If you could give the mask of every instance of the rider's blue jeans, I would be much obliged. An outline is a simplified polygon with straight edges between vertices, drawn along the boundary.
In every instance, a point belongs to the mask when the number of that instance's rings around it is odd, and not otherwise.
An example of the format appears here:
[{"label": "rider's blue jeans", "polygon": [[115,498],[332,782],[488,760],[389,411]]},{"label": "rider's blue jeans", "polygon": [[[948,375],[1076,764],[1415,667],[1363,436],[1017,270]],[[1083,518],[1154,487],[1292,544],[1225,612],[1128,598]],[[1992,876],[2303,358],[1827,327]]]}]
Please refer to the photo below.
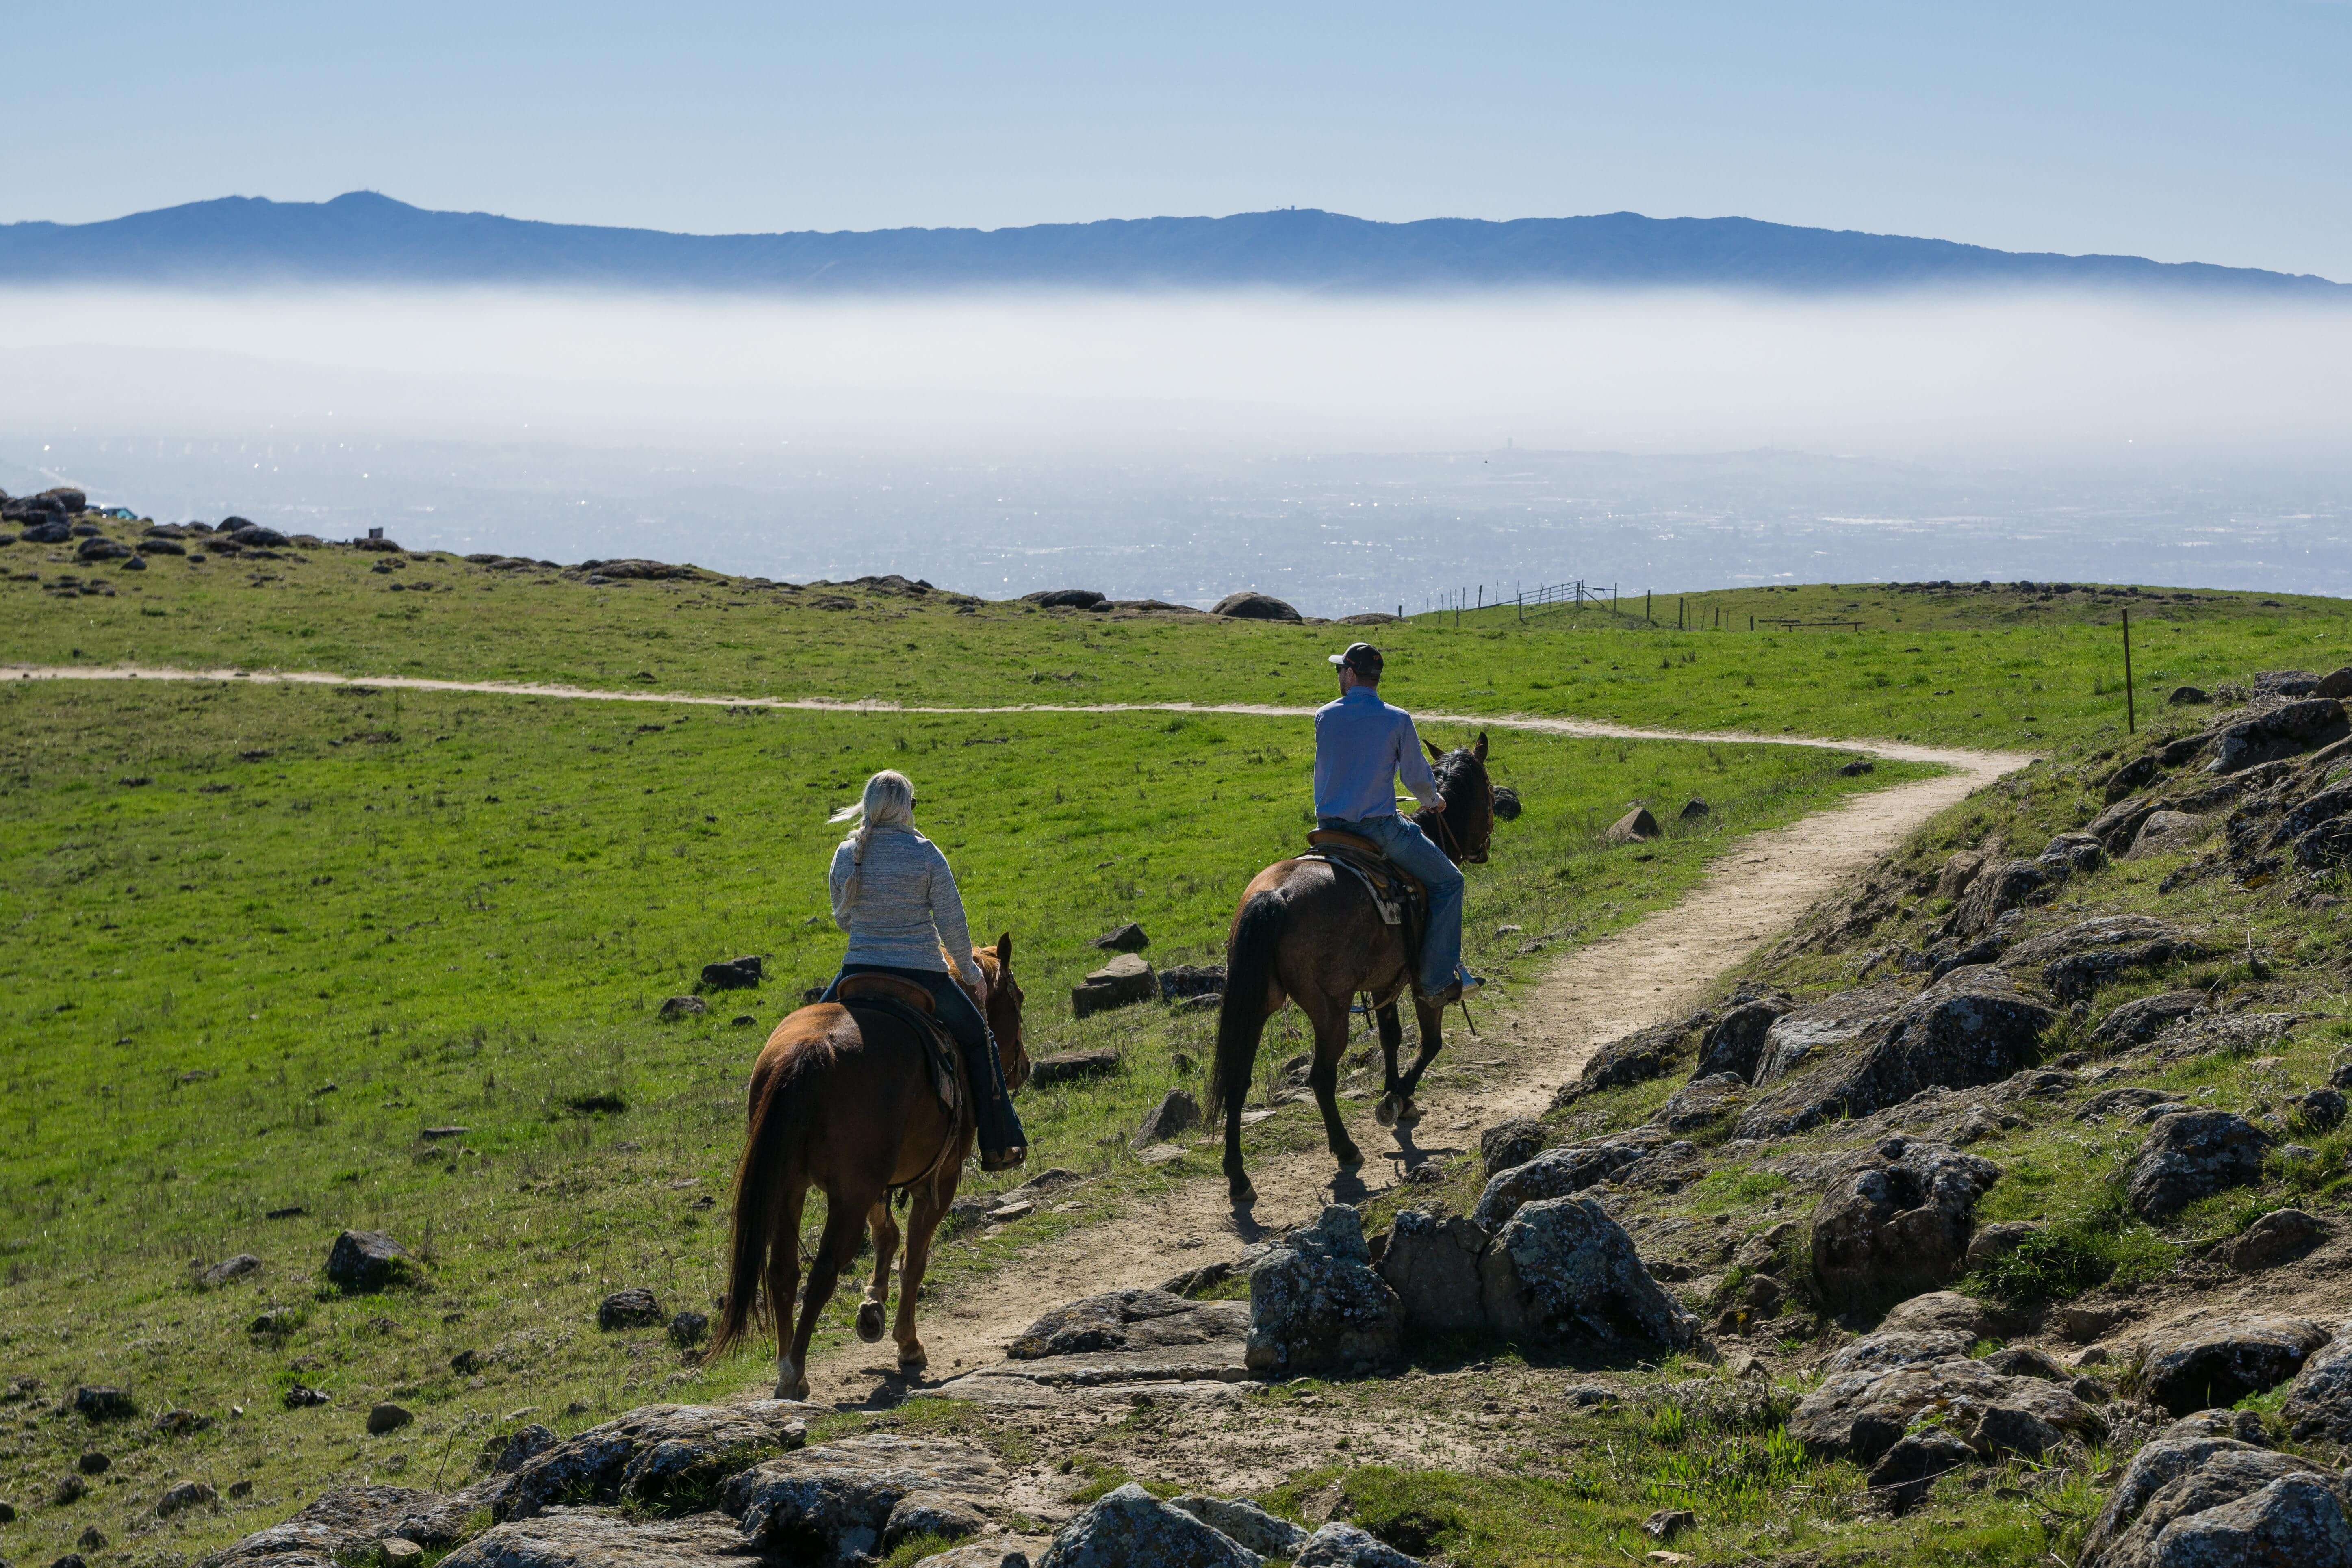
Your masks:
[{"label": "rider's blue jeans", "polygon": [[1460,966],[1465,879],[1454,862],[1412,823],[1393,814],[1354,821],[1329,817],[1318,819],[1320,830],[1352,833],[1380,845],[1390,859],[1425,884],[1430,907],[1421,962],[1421,988],[1425,994],[1436,994],[1454,983]]},{"label": "rider's blue jeans", "polygon": [[1004,1083],[1000,1058],[987,1022],[968,994],[945,972],[859,963],[845,964],[819,1000],[831,1002],[843,979],[862,973],[887,973],[924,986],[933,996],[937,1019],[958,1042],[975,1094],[978,1138],[984,1153],[996,1154],[1026,1147],[1025,1135]]}]

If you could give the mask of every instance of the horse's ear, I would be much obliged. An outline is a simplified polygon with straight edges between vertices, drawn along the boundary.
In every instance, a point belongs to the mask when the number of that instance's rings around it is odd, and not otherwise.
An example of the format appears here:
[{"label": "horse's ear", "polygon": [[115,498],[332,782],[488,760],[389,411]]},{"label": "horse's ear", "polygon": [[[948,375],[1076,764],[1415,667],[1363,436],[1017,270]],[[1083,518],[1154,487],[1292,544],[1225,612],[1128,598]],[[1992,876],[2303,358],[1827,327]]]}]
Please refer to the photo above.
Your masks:
[{"label": "horse's ear", "polygon": [[1424,739],[1423,743],[1433,761],[1442,761],[1444,755],[1442,750],[1433,742],[1429,742]]},{"label": "horse's ear", "polygon": [[1473,749],[1473,755],[1479,763],[1484,763],[1488,754],[1488,745],[1486,732],[1481,731],[1478,735]]},{"label": "horse's ear", "polygon": [[1001,973],[1009,973],[1013,952],[1013,939],[1007,931],[1001,934],[995,946]]}]

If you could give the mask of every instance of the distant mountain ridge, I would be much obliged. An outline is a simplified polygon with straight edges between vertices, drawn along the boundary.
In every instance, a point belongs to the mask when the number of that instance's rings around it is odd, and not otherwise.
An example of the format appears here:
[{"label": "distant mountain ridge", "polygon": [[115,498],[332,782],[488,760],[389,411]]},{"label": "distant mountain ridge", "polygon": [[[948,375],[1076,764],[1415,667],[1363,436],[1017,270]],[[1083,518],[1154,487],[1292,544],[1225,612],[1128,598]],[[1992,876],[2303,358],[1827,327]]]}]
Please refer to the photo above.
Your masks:
[{"label": "distant mountain ridge", "polygon": [[2103,288],[2182,294],[2352,301],[2352,287],[2313,276],[2124,257],[2008,252],[1941,240],[1792,226],[1738,217],[1654,219],[1633,213],[1503,221],[1443,218],[1389,224],[1310,209],[983,229],[908,229],[702,236],[425,210],[373,193],[353,192],[320,204],[224,197],[78,226],[34,222],[0,226],[0,282],[235,286],[255,284],[518,285],[837,294],[1002,289],[1200,289],[1258,287],[1350,293],[1454,291],[1529,287],[1699,287],[1833,294],[1932,286]]}]

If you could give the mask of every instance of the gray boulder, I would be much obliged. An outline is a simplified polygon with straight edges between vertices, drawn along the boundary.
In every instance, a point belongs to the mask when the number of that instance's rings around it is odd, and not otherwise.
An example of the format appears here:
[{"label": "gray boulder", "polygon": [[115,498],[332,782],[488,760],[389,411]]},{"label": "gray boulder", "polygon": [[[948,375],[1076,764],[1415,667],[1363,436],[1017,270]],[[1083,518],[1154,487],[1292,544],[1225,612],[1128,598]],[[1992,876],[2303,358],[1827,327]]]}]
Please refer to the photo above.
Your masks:
[{"label": "gray boulder", "polygon": [[1826,1300],[1843,1305],[1863,1305],[1900,1300],[1947,1284],[1963,1270],[1977,1201],[1999,1178],[2000,1169],[1987,1160],[1931,1142],[1897,1136],[1885,1140],[1832,1186],[1816,1205],[1811,1219],[1811,1253],[1815,1284]]},{"label": "gray boulder", "polygon": [[999,1539],[993,1541],[965,1543],[918,1560],[913,1568],[1032,1568],[1027,1552]]},{"label": "gray boulder", "polygon": [[1159,995],[1158,981],[1149,963],[1134,952],[1120,954],[1089,973],[1072,992],[1073,1016],[1081,1019],[1100,1012],[1156,1000]]},{"label": "gray boulder", "polygon": [[1643,842],[1658,837],[1663,831],[1647,807],[1636,807],[1612,824],[1602,835],[1603,842],[1612,845],[1624,845]]},{"label": "gray boulder", "polygon": [[2012,973],[2036,973],[2062,1000],[2070,1002],[2085,997],[2131,971],[2202,956],[2200,944],[2159,920],[2137,914],[2088,920],[2015,944],[2003,954],[2000,967]]},{"label": "gray boulder", "polygon": [[1250,1323],[1244,1360],[1253,1375],[1281,1379],[1312,1372],[1352,1371],[1394,1359],[1400,1353],[1402,1311],[1396,1293],[1373,1268],[1357,1210],[1346,1205],[1327,1205],[1315,1226],[1291,1233],[1256,1262],[1250,1274]]},{"label": "gray boulder", "polygon": [[1528,1162],[1542,1151],[1548,1130],[1543,1122],[1532,1118],[1512,1118],[1486,1130],[1479,1140],[1482,1173],[1490,1181],[1500,1173]]},{"label": "gray boulder", "polygon": [[615,1502],[658,1503],[674,1496],[702,1496],[724,1479],[768,1457],[799,1447],[806,1436],[796,1403],[765,1400],[729,1405],[653,1405],[641,1407],[538,1453],[524,1463],[492,1511],[500,1521],[521,1520],[558,1504]]},{"label": "gray boulder", "polygon": [[1704,1033],[1694,1079],[1728,1073],[1744,1082],[1753,1082],[1763,1059],[1767,1036],[1773,1025],[1796,1006],[1786,994],[1772,994],[1744,1001],[1729,1008]]},{"label": "gray boulder", "polygon": [[[493,1526],[441,1560],[454,1568],[740,1568],[745,1562],[741,1533],[725,1515],[705,1511],[671,1519],[628,1515],[601,1508],[556,1508],[524,1521]],[[373,1554],[373,1542],[353,1550],[353,1561]],[[274,1568],[296,1568],[296,1563],[280,1561]]]},{"label": "gray boulder", "polygon": [[1836,1116],[1861,1116],[1902,1102],[1930,1088],[1961,1089],[2000,1081],[2031,1063],[2042,1035],[2057,1021],[2057,1013],[2021,994],[2006,974],[1989,965],[1958,967],[1888,1013],[1871,1005],[1872,1016],[1847,1021],[1845,1039],[1799,1050],[1803,1042],[1790,1035],[1794,1011],[1771,1029],[1772,1053],[1758,1081],[1771,1086],[1737,1122],[1736,1136],[1759,1140],[1788,1135]]},{"label": "gray boulder", "polygon": [[1295,1560],[1294,1568],[1422,1568],[1421,1561],[1395,1549],[1355,1525],[1335,1521],[1319,1527]]},{"label": "gray boulder", "polygon": [[2099,1414],[2067,1387],[2034,1378],[2002,1376],[1975,1361],[1961,1357],[1927,1364],[1831,1373],[1800,1403],[1787,1422],[1790,1434],[1813,1449],[1871,1464],[1908,1433],[1915,1418],[1930,1411],[1942,1412],[1952,1425],[1972,1431],[1982,1430],[1989,1412],[2006,1411],[1988,1436],[2023,1427],[2025,1415],[2053,1432],[2089,1444],[2101,1440],[2106,1428]]},{"label": "gray boulder", "polygon": [[2290,1208],[2273,1211],[2261,1216],[2223,1248],[2223,1258],[2230,1267],[2243,1273],[2269,1268],[2304,1256],[2327,1238],[2331,1231],[2326,1223],[2303,1210]]},{"label": "gray boulder", "polygon": [[1286,602],[1267,595],[1248,591],[1228,595],[1212,608],[1211,614],[1221,616],[1258,620],[1297,622],[1303,619],[1297,609]]},{"label": "gray boulder", "polygon": [[233,1564],[261,1568],[304,1568],[371,1555],[382,1541],[397,1538],[433,1551],[456,1545],[476,1528],[479,1512],[493,1506],[509,1483],[506,1477],[498,1476],[446,1495],[412,1489],[373,1485],[339,1488],[326,1491],[286,1521],[249,1535],[203,1558],[203,1568],[222,1568]]},{"label": "gray boulder", "polygon": [[1884,1372],[1909,1366],[1929,1366],[1966,1356],[1979,1335],[1946,1330],[1903,1331],[1881,1329],[1839,1348],[1823,1365],[1825,1376],[1855,1372]]},{"label": "gray boulder", "polygon": [[953,1500],[977,1510],[992,1501],[1008,1478],[991,1454],[973,1445],[948,1439],[869,1433],[791,1452],[730,1475],[719,1489],[719,1507],[740,1521],[740,1543],[761,1554],[798,1563],[850,1565],[880,1555],[894,1512],[906,1499],[920,1496],[935,1512]]},{"label": "gray boulder", "polygon": [[1039,1568],[1259,1568],[1260,1556],[1185,1510],[1157,1500],[1138,1484],[1128,1483],[1098,1500],[1064,1528],[1040,1560]]},{"label": "gray boulder", "polygon": [[2324,1515],[2319,1538],[2303,1543],[2305,1554],[2284,1555],[2273,1550],[2252,1550],[2242,1555],[2211,1555],[2217,1534],[2234,1534],[2239,1547],[2255,1546],[2245,1512],[2231,1508],[2291,1478],[2315,1477],[2309,1462],[2224,1436],[2167,1433],[2141,1447],[2116,1485],[2084,1543],[2079,1568],[2224,1568],[2224,1564],[2269,1564],[2309,1568],[2324,1563],[2342,1566],[2352,1557],[2328,1554]]},{"label": "gray boulder", "polygon": [[2134,1163],[2127,1187],[2127,1201],[2134,1213],[2151,1220],[2167,1220],[2191,1203],[2232,1187],[2259,1182],[2270,1136],[2244,1118],[2221,1110],[2176,1112],[2160,1117],[2151,1128]]},{"label": "gray boulder", "polygon": [[1562,1196],[1584,1190],[1633,1163],[1655,1149],[1664,1137],[1663,1129],[1650,1129],[1591,1143],[1563,1146],[1546,1151],[1522,1164],[1499,1173],[1488,1182],[1470,1217],[1489,1234],[1501,1227],[1524,1203]]},{"label": "gray boulder", "polygon": [[347,1293],[373,1292],[415,1280],[422,1271],[407,1250],[388,1235],[380,1232],[346,1230],[340,1235],[331,1248],[324,1270],[327,1279]]},{"label": "gray boulder", "polygon": [[1630,1237],[1596,1199],[1570,1195],[1521,1205],[1479,1260],[1486,1317],[1496,1332],[1528,1342],[1568,1340],[1646,1340],[1673,1348],[1685,1348],[1696,1337],[1697,1321],[1664,1292],[1642,1262]]},{"label": "gray boulder", "polygon": [[1082,1299],[1046,1312],[1007,1344],[1006,1356],[1013,1361],[1034,1361],[1108,1352],[1125,1352],[1203,1342],[1209,1336],[1201,1321],[1204,1314],[1213,1317],[1233,1310],[1234,1304],[1194,1301],[1167,1290],[1130,1289]]},{"label": "gray boulder", "polygon": [[2336,1568],[2352,1566],[2352,1526],[2346,1518],[2346,1488],[2340,1478],[2311,1471],[2280,1478],[2238,1500],[2173,1521],[2158,1537],[2153,1556],[2157,1568],[2237,1568],[2258,1563]]},{"label": "gray boulder", "polygon": [[1295,1558],[1309,1540],[1309,1532],[1292,1522],[1275,1517],[1245,1500],[1223,1500],[1201,1494],[1189,1494],[1171,1500],[1172,1506],[1187,1511],[1248,1550],[1265,1556]]},{"label": "gray boulder", "polygon": [[1905,1514],[1923,1501],[1936,1479],[1974,1462],[1977,1453],[1955,1434],[1941,1427],[1930,1427],[1900,1439],[1881,1457],[1869,1471],[1866,1485],[1873,1495],[1884,1498],[1895,1514]]},{"label": "gray boulder", "polygon": [[2003,914],[2044,901],[2052,889],[2048,870],[2032,859],[2012,858],[1993,864],[1978,872],[1947,922],[1949,935],[1976,936],[1990,931]]},{"label": "gray boulder", "polygon": [[667,1321],[667,1315],[652,1291],[641,1287],[631,1287],[608,1294],[599,1301],[597,1315],[598,1329],[604,1332],[658,1326]]},{"label": "gray boulder", "polygon": [[2202,815],[2169,809],[2156,809],[2146,814],[2140,821],[2124,858],[2136,861],[2167,854],[2179,853],[2191,847],[2204,835],[2209,820]]},{"label": "gray boulder", "polygon": [[247,1278],[261,1271],[263,1265],[258,1258],[250,1254],[238,1254],[207,1267],[198,1275],[198,1285],[204,1289],[215,1289],[238,1279]]},{"label": "gray boulder", "polygon": [[2289,1436],[2298,1442],[2323,1440],[2352,1445],[2352,1340],[2339,1335],[2323,1349],[2306,1358],[2279,1412],[2288,1426]]},{"label": "gray boulder", "polygon": [[2109,1049],[2128,1049],[2147,1043],[2179,1021],[2208,1007],[2210,998],[2204,991],[2176,991],[2134,999],[2115,1008],[2091,1034],[2094,1043]]},{"label": "gray boulder", "polygon": [[1397,1296],[1406,1328],[1423,1333],[1475,1332],[1486,1328],[1479,1262],[1490,1238],[1473,1220],[1459,1216],[1442,1217],[1414,1209],[1398,1214],[1379,1266],[1380,1274]]},{"label": "gray boulder", "polygon": [[1586,1093],[1664,1077],[1679,1066],[1693,1033],[1706,1025],[1709,1016],[1703,1012],[1680,1021],[1655,1025],[1613,1040],[1596,1052],[1582,1068],[1574,1090]]},{"label": "gray boulder", "polygon": [[1187,1089],[1171,1088],[1154,1109],[1146,1114],[1129,1141],[1130,1146],[1139,1150],[1156,1144],[1171,1142],[1185,1132],[1200,1125],[1202,1117],[1197,1099]]},{"label": "gray boulder", "polygon": [[2312,1354],[2332,1341],[2331,1330],[2309,1320],[2277,1314],[2246,1313],[2204,1318],[2158,1331],[2144,1338],[2145,1355],[2137,1375],[2147,1399],[2177,1416],[2209,1408],[2231,1406],[2246,1395],[2263,1393],[2297,1375]]},{"label": "gray boulder", "polygon": [[2288,702],[2223,727],[2215,738],[2213,761],[2207,765],[2209,773],[2227,774],[2295,754],[2345,737],[2352,729],[2347,725],[2344,703],[2339,700],[2315,697]]},{"label": "gray boulder", "polygon": [[1706,1127],[1737,1110],[1748,1094],[1748,1082],[1737,1075],[1727,1072],[1696,1079],[1678,1089],[1657,1112],[1653,1121],[1672,1132],[1685,1132]]}]

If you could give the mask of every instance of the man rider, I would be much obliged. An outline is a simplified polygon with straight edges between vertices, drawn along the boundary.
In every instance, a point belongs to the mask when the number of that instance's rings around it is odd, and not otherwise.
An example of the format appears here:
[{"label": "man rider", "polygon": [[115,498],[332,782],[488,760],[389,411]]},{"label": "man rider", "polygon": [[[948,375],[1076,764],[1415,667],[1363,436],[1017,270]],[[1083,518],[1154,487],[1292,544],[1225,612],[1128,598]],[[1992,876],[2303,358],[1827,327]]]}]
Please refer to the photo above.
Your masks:
[{"label": "man rider", "polygon": [[1377,844],[1392,862],[1424,883],[1430,903],[1416,989],[1423,998],[1442,1005],[1475,994],[1483,983],[1460,963],[1465,883],[1461,869],[1412,822],[1397,815],[1395,783],[1399,776],[1423,807],[1442,811],[1444,804],[1409,713],[1385,703],[1377,693],[1384,659],[1375,647],[1360,642],[1328,658],[1337,668],[1340,697],[1316,712],[1315,807],[1320,830],[1353,834]]}]

